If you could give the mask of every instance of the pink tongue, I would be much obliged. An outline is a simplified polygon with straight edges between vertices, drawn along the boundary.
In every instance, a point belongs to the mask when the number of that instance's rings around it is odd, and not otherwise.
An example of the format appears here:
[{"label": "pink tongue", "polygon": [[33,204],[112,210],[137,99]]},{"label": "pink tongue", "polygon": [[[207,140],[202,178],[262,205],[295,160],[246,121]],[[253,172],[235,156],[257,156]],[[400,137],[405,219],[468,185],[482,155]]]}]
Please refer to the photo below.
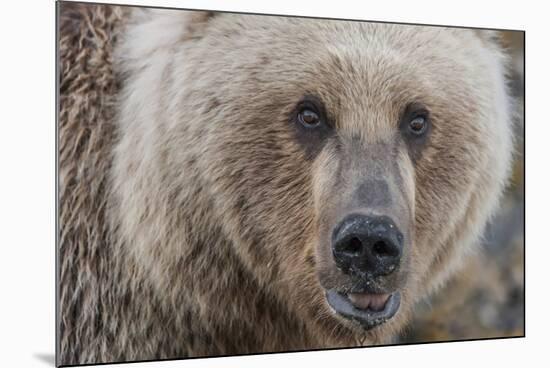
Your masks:
[{"label": "pink tongue", "polygon": [[355,307],[361,309],[371,309],[375,311],[379,311],[383,309],[387,300],[388,300],[390,294],[370,294],[352,293],[348,294],[348,298]]}]

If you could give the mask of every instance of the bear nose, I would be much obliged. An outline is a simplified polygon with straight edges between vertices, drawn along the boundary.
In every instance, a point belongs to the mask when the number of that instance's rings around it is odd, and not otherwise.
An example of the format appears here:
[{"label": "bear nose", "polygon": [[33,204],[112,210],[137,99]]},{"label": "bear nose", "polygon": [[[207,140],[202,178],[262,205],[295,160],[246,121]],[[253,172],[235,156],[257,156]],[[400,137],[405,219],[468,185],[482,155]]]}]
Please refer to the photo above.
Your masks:
[{"label": "bear nose", "polygon": [[353,273],[368,274],[372,277],[387,275],[391,274],[398,266],[401,258],[403,246],[403,236],[393,221],[388,216],[370,216],[353,214],[347,217],[335,228],[332,238],[332,246],[333,256],[336,264],[345,274]]}]

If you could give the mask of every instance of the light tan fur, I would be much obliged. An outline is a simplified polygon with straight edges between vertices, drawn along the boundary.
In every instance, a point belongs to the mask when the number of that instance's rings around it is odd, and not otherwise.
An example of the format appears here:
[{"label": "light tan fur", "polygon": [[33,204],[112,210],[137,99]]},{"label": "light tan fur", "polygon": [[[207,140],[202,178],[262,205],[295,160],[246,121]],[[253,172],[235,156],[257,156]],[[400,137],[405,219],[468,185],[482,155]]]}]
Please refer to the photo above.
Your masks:
[{"label": "light tan fur", "polygon": [[[323,348],[387,342],[402,329],[412,313],[414,303],[442,285],[463,264],[496,206],[508,175],[512,149],[510,109],[505,82],[504,56],[494,40],[465,29],[457,29],[278,17],[126,8],[62,5],[61,60],[60,171],[61,363],[69,364]],[[393,138],[401,109],[407,102],[421,100],[431,108],[435,128],[416,166],[401,149],[397,161],[413,215],[414,239],[410,246],[410,270],[398,316],[366,334],[350,329],[331,313],[319,281],[319,252],[323,252],[323,218],[336,204],[333,189],[340,161],[329,144],[311,159],[298,142],[288,120],[290,111],[305,93],[314,93],[324,100],[340,138],[359,136],[364,145],[375,145]],[[67,26],[72,13],[75,29]]]}]

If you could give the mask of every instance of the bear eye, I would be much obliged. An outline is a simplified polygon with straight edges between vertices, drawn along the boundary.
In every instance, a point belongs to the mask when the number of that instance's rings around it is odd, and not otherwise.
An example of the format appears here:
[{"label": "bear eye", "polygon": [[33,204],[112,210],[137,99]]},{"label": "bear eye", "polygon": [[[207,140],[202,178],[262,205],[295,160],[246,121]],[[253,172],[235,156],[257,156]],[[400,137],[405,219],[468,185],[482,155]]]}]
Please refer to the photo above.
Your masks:
[{"label": "bear eye", "polygon": [[409,129],[413,134],[418,135],[422,135],[427,129],[427,120],[425,116],[421,115],[413,118],[409,123]]},{"label": "bear eye", "polygon": [[310,95],[306,95],[298,103],[293,111],[292,119],[297,126],[303,130],[305,129],[310,134],[320,129],[322,130],[328,128],[326,111],[323,103],[318,97]]},{"label": "bear eye", "polygon": [[313,159],[320,151],[329,137],[333,134],[334,129],[328,116],[327,111],[323,102],[319,97],[312,95],[305,95],[294,107],[291,111],[287,121],[291,124],[293,130],[297,141],[303,148],[306,154],[308,160]]},{"label": "bear eye", "polygon": [[432,131],[432,121],[430,112],[424,104],[414,102],[406,106],[401,116],[399,124],[399,129],[402,136],[408,147],[410,155],[414,162],[420,158],[424,147],[428,141]]},{"label": "bear eye", "polygon": [[424,142],[425,138],[431,129],[431,122],[429,110],[422,104],[418,103],[412,103],[406,106],[401,116],[400,125],[400,129],[401,131],[407,139],[416,144]]},{"label": "bear eye", "polygon": [[298,121],[303,125],[307,127],[314,127],[319,125],[320,123],[320,118],[318,113],[309,108],[304,108],[298,112]]}]

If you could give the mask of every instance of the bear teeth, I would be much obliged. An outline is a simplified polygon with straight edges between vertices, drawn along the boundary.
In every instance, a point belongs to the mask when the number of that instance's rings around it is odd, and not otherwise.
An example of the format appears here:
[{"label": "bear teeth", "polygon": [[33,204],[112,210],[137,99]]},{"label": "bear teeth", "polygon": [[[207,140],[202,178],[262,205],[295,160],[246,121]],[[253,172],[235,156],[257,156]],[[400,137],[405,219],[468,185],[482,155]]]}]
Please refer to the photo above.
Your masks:
[{"label": "bear teeth", "polygon": [[347,294],[350,301],[356,308],[363,309],[370,309],[374,311],[378,311],[383,310],[388,299],[391,294],[376,294],[356,293]]}]

